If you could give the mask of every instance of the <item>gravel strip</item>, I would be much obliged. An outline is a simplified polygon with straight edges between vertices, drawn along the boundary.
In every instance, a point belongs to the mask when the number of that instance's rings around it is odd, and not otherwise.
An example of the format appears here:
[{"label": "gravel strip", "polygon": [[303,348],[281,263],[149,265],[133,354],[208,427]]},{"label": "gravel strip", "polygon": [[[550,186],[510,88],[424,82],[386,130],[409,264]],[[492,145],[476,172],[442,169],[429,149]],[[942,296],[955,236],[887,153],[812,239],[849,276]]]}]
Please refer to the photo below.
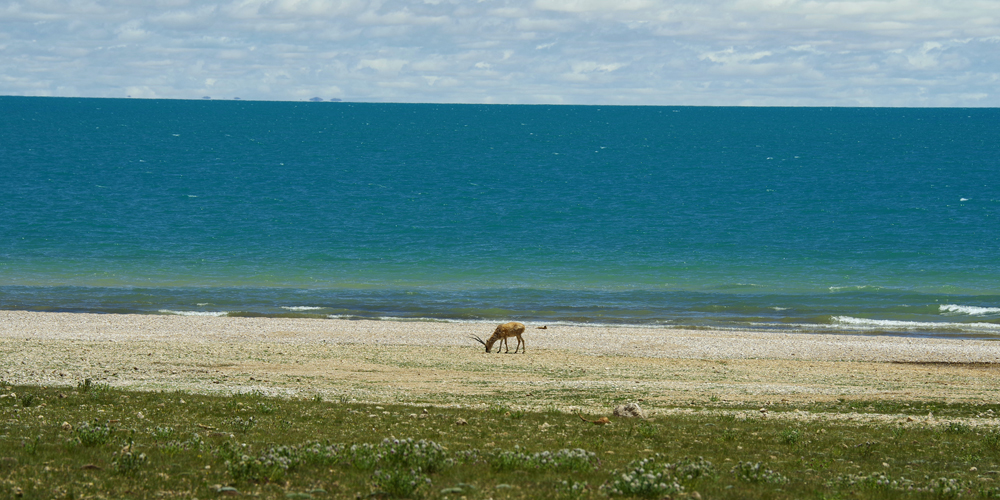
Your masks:
[{"label": "gravel strip", "polygon": [[[524,336],[530,349],[549,349],[607,356],[701,359],[764,359],[897,362],[1000,363],[1000,342],[884,336],[810,334],[795,334],[761,331],[688,330],[660,328],[591,326],[551,326],[543,330],[529,324]],[[433,346],[476,346],[469,336],[489,337],[495,323],[458,322],[339,320],[156,315],[45,313],[18,311],[0,311],[0,338],[29,338],[39,340],[77,340],[122,342],[142,340],[185,342],[263,342]]]},{"label": "gravel strip", "polygon": [[86,314],[0,311],[0,378],[9,383],[73,387],[86,379],[115,386],[146,390],[182,390],[205,393],[259,392],[290,397],[320,395],[331,400],[446,405],[481,405],[498,403],[530,409],[549,408],[606,411],[613,402],[641,400],[652,411],[686,405],[725,407],[726,403],[803,404],[841,399],[878,400],[930,400],[979,403],[1000,401],[1000,342],[874,336],[793,334],[755,331],[704,331],[652,328],[593,327],[549,325],[546,330],[531,324],[524,334],[528,354],[487,354],[470,336],[489,337],[496,324],[471,323],[215,317],[203,316]]}]

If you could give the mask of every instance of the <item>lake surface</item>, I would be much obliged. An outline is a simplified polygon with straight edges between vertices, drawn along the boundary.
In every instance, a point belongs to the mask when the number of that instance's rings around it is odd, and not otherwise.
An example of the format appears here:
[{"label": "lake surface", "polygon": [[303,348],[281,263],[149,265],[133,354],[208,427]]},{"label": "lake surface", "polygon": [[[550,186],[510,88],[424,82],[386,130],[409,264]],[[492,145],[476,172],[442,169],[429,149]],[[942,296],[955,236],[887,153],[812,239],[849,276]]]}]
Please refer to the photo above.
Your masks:
[{"label": "lake surface", "polygon": [[242,315],[607,324],[664,327],[762,328],[801,332],[885,334],[1000,339],[1000,109],[639,107],[314,103],[0,97],[0,308],[51,311]]}]

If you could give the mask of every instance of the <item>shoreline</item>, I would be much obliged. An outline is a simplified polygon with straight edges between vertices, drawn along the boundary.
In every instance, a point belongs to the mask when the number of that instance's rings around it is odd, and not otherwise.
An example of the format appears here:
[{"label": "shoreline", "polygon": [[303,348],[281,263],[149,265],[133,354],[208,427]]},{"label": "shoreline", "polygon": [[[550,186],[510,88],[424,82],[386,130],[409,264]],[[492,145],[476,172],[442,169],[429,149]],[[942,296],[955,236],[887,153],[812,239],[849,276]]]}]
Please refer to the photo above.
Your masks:
[{"label": "shoreline", "polygon": [[[1000,363],[1000,341],[859,334],[792,333],[768,330],[685,329],[670,327],[597,325],[550,325],[544,330],[529,324],[524,336],[533,348],[574,351],[589,355],[664,358],[707,359],[773,359],[839,361],[944,363]],[[470,339],[470,335],[489,336],[496,324],[491,322],[362,320],[183,315],[111,314],[13,311],[2,310],[0,314],[0,338],[26,338],[60,340],[115,341],[135,340],[224,342],[229,341],[263,342],[274,341],[303,343],[471,347],[474,351],[478,344]]]},{"label": "shoreline", "polygon": [[690,403],[719,407],[739,403],[803,404],[841,399],[930,400],[972,402],[1000,401],[1000,343],[987,341],[892,337],[610,327],[552,327],[526,330],[527,354],[485,354],[469,335],[488,337],[494,326],[481,323],[459,323],[140,315],[0,311],[0,374],[7,383],[72,387],[86,379],[128,389],[226,393],[256,391],[288,397],[319,397],[343,401],[445,405],[505,404],[526,408],[572,408],[606,412],[616,401],[641,400],[652,410]]}]

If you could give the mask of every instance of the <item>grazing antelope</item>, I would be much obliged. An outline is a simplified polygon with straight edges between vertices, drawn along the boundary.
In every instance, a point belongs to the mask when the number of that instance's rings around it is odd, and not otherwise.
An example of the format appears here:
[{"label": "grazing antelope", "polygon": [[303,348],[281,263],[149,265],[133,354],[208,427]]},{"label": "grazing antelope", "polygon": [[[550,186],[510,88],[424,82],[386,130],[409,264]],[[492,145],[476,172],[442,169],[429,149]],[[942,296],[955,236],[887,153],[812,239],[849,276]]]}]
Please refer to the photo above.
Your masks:
[{"label": "grazing antelope", "polygon": [[[518,322],[508,322],[498,326],[488,340],[484,341],[477,336],[470,337],[484,345],[487,353],[490,353],[494,344],[498,341],[506,347],[505,353],[509,353],[509,345],[506,340],[510,337],[516,337],[518,342],[515,348],[515,354],[523,343],[525,347],[520,351],[525,354],[526,346],[521,334],[525,331],[525,325]],[[498,354],[500,351],[500,346],[498,345]]]}]

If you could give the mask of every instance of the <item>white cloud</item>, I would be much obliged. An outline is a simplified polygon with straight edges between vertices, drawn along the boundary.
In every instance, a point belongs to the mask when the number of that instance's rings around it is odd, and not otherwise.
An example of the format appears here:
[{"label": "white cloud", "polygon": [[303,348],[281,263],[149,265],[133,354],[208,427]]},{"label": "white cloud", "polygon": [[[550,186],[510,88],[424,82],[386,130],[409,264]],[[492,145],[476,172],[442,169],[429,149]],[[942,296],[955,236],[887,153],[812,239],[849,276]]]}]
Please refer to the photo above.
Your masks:
[{"label": "white cloud", "polygon": [[358,68],[369,68],[386,75],[397,75],[409,62],[405,60],[380,58],[378,59],[363,59],[358,63]]},{"label": "white cloud", "polygon": [[609,73],[617,70],[625,66],[625,64],[619,63],[603,64],[591,61],[584,61],[582,62],[575,62],[571,64],[572,72],[577,73],[600,72]]},{"label": "white cloud", "polygon": [[146,3],[105,0],[49,0],[0,4],[0,94],[172,97],[200,97],[207,91],[250,99],[296,99],[316,96],[379,101],[664,104],[961,105],[1000,106],[996,82],[1000,71],[1000,18],[994,0],[516,0],[221,0],[209,3],[186,0],[154,0]]},{"label": "white cloud", "polygon": [[149,37],[149,33],[141,27],[141,21],[134,20],[126,23],[119,27],[116,31],[117,39],[126,42],[139,42]]},{"label": "white cloud", "polygon": [[627,11],[634,11],[647,9],[656,5],[652,0],[536,0],[535,5],[538,9],[546,10],[577,13],[581,13]]},{"label": "white cloud", "polygon": [[727,49],[703,54],[699,58],[703,60],[709,60],[716,63],[725,64],[741,64],[755,61],[772,55],[771,51],[762,51],[743,53],[737,53],[732,46]]},{"label": "white cloud", "polygon": [[151,23],[175,29],[189,29],[206,28],[212,23],[217,7],[213,5],[209,5],[189,10],[172,10],[149,16],[149,20]]},{"label": "white cloud", "polygon": [[909,63],[914,67],[920,69],[927,69],[937,66],[938,62],[938,55],[942,46],[939,42],[925,42],[921,48],[912,54],[907,56]]}]

